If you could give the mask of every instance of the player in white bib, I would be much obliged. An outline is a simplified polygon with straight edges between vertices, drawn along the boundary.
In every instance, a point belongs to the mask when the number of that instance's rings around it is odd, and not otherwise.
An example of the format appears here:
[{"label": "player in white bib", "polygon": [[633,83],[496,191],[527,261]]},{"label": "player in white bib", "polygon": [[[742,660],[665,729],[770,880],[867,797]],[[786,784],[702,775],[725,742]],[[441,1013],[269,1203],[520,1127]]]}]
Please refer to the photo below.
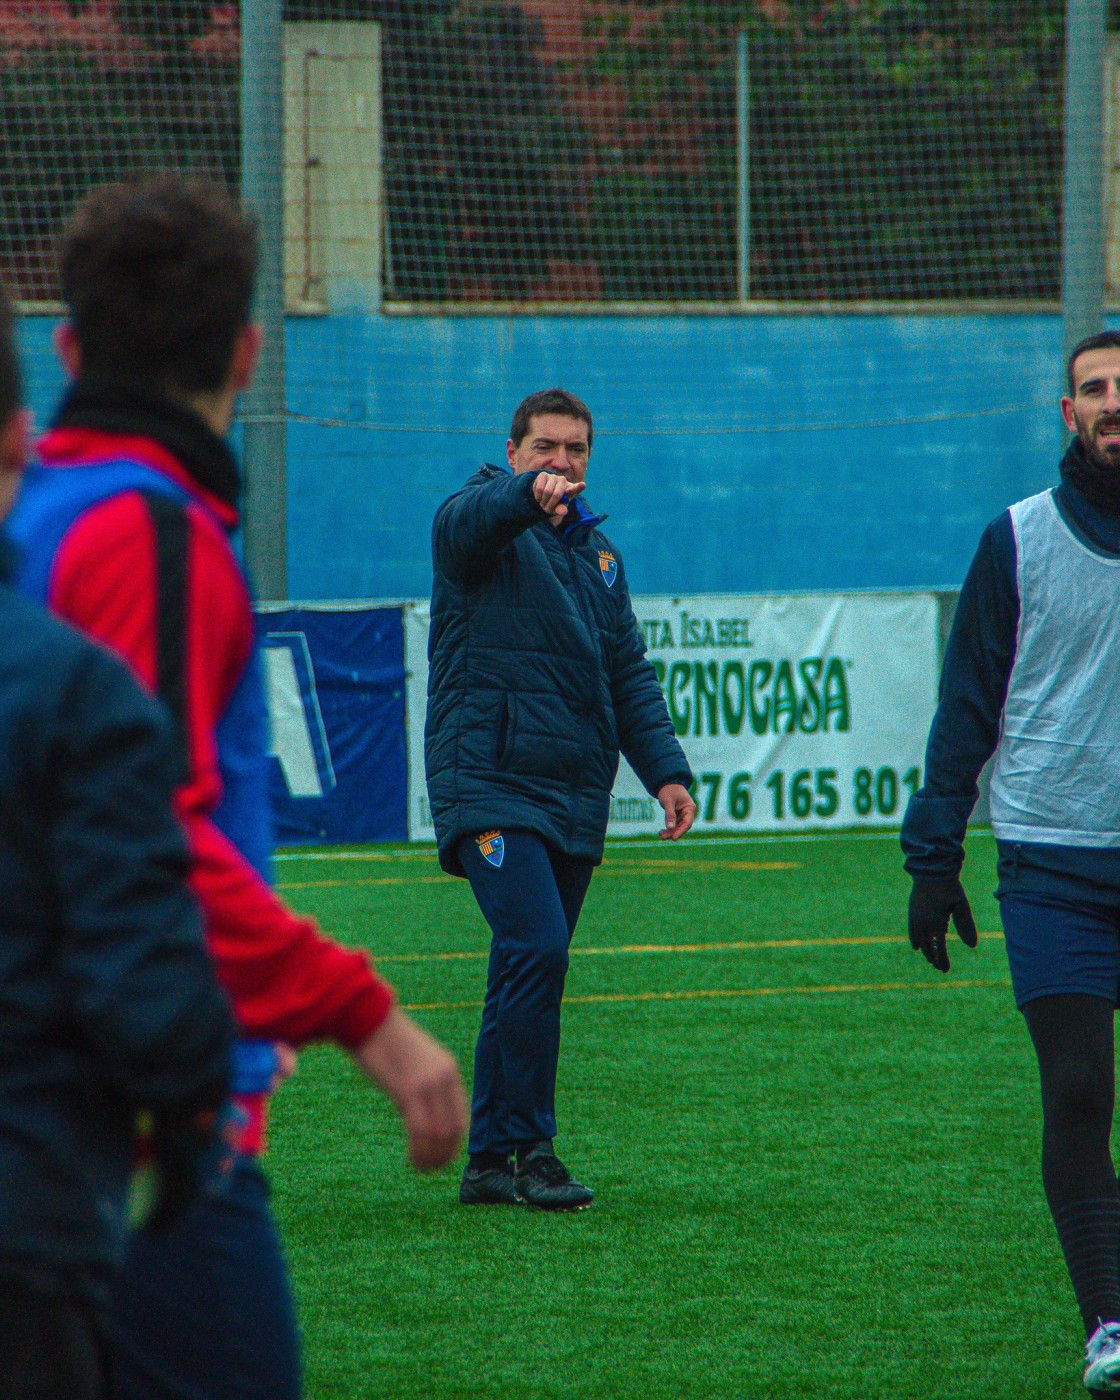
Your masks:
[{"label": "player in white bib", "polygon": [[999,851],[999,897],[1016,1004],[1023,1013],[1039,1062],[1043,1113],[1042,1181],[1088,1336],[1085,1385],[1096,1392],[1120,1392],[1120,1193],[1110,1151],[1115,1086],[1113,1020],[1120,993],[1120,332],[1104,332],[1078,344],[1068,360],[1069,393],[1060,401],[1064,421],[1075,436],[1062,461],[1059,486],[1015,504],[987,527],[962,589],[943,668],[940,697],[927,748],[925,784],[908,806],[901,836],[913,882],[908,918],[911,943],[943,972],[950,968],[945,944],[950,916],[967,946],[976,946],[976,927],[959,879],[966,823],[976,800],[979,773],[993,753],[992,824]]}]

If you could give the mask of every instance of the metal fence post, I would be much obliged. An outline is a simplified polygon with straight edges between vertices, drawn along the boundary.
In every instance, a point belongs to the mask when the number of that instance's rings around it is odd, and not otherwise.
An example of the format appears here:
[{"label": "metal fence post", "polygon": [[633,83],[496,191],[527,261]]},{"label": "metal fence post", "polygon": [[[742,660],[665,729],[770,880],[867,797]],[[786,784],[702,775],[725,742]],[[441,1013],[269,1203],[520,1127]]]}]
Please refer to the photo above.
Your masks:
[{"label": "metal fence post", "polygon": [[738,214],[738,297],[741,302],[750,299],[750,178],[749,163],[750,141],[749,100],[749,43],[747,31],[741,31],[737,38],[737,192]]},{"label": "metal fence post", "polygon": [[261,600],[283,600],[288,596],[283,241],[283,49],[282,0],[241,0],[241,174],[243,199],[258,218],[261,252],[254,316],[264,331],[264,345],[254,385],[244,394],[241,406],[245,492],[243,535],[246,562]]},{"label": "metal fence post", "polygon": [[1102,329],[1105,274],[1105,246],[1103,200],[1103,68],[1106,22],[1105,0],[1067,0],[1064,120],[1064,191],[1062,229],[1063,387],[1065,393],[1064,362],[1075,343]]}]

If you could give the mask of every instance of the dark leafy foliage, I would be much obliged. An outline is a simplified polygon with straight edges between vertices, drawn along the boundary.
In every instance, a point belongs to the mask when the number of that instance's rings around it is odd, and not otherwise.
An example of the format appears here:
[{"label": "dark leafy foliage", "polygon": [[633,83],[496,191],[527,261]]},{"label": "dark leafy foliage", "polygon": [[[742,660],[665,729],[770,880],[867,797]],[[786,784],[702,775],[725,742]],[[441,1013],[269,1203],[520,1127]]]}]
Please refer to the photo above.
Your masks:
[{"label": "dark leafy foliage", "polygon": [[[0,210],[0,274],[18,296],[34,299],[57,296],[53,243],[63,220],[87,190],[98,184],[165,169],[192,171],[235,184],[239,181],[237,72],[234,66],[206,61],[189,46],[209,22],[212,5],[181,0],[159,6],[146,0],[129,0],[116,6],[122,32],[133,46],[118,53],[90,46],[30,48],[12,62],[0,64],[0,185],[7,193]],[[70,5],[80,15],[83,4]]]},{"label": "dark leafy foliage", "polygon": [[[730,300],[739,294],[736,37],[744,31],[749,42],[749,295],[767,299],[1053,298],[1059,283],[1064,5],[1061,0],[609,0],[572,0],[558,44],[555,13],[530,0],[287,0],[287,20],[375,20],[382,25],[387,297],[392,300],[453,301],[488,299]],[[89,185],[160,165],[198,169],[237,182],[238,65],[204,48],[221,8],[208,0],[116,0],[120,53],[74,45],[16,49],[0,67],[0,178],[8,195],[0,212],[0,269],[23,290],[42,294],[52,236],[65,212]],[[72,0],[73,16],[91,15],[89,0]],[[1109,0],[1109,15],[1120,23],[1120,0]]]}]

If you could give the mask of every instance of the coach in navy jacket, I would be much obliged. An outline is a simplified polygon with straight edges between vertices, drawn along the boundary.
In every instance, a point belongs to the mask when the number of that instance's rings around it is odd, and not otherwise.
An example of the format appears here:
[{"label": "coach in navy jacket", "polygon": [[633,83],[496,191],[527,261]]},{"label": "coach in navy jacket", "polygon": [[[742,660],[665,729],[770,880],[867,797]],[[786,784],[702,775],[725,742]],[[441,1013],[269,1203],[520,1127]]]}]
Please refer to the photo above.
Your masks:
[{"label": "coach in navy jacket", "polygon": [[567,855],[601,862],[610,801],[621,750],[652,796],[668,783],[690,784],[692,775],[672,726],[632,609],[620,554],[597,526],[602,521],[576,496],[571,520],[555,529],[534,497],[534,477],[487,464],[441,507],[435,519],[426,764],[442,867],[454,874],[464,873],[456,851],[462,836],[495,826],[532,830]]},{"label": "coach in navy jacket", "polygon": [[[593,867],[600,861],[620,751],[666,812],[666,834],[677,837],[690,827],[695,809],[686,790],[693,777],[674,731],[631,606],[622,559],[581,497],[593,431],[587,406],[560,389],[530,396],[517,410],[507,449],[509,469],[486,465],[440,508],[435,518],[426,761],[429,795],[443,869],[467,877],[494,934],[487,999],[476,1057],[470,1164],[460,1194],[465,1204],[529,1202],[558,1209],[588,1203],[591,1192],[569,1180],[549,1147],[556,1130],[553,1103],[561,999],[569,943]],[[516,1152],[519,1167],[515,1184],[509,1161]]]},{"label": "coach in navy jacket", "polygon": [[1061,463],[1061,484],[1015,504],[987,528],[963,587],[943,669],[940,697],[927,748],[925,781],[906,812],[901,838],[913,884],[909,912],[910,941],[941,971],[949,970],[946,936],[950,916],[965,943],[976,946],[977,933],[960,879],[965,831],[983,765],[994,752],[990,817],[1000,853],[998,895],[1013,989],[1039,1059],[1043,1115],[1043,1183],[1089,1340],[1084,1384],[1095,1392],[1120,1389],[1120,1193],[1109,1147],[1114,1101],[1114,1012],[1120,997],[1120,334],[1107,331],[1076,346],[1068,361],[1069,392],[1061,401],[1065,423],[1076,435]]}]

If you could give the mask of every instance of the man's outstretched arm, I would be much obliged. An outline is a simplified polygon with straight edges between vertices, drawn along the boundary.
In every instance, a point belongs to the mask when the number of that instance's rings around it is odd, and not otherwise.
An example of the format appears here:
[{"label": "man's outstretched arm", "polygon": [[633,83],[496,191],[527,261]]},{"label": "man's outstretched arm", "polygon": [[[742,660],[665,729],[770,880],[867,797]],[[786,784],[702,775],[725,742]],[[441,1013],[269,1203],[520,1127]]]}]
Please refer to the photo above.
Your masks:
[{"label": "man's outstretched arm", "polygon": [[502,472],[487,480],[470,484],[443,503],[436,514],[432,533],[433,561],[436,569],[455,582],[469,584],[485,575],[502,549],[527,529],[557,514],[561,519],[567,508],[563,498],[583,491],[582,483],[572,484],[551,473],[528,472],[517,475]]}]

